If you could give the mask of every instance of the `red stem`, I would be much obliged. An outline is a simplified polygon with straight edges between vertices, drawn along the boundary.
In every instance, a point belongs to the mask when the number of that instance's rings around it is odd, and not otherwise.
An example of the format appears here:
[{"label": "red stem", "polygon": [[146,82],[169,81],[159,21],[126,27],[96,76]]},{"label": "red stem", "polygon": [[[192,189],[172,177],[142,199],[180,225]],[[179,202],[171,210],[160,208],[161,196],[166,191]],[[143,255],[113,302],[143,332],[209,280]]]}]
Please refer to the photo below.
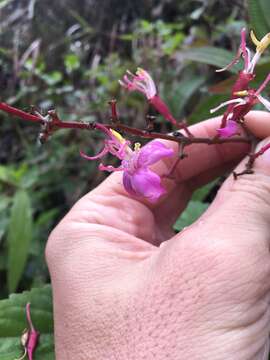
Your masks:
[{"label": "red stem", "polygon": [[24,120],[38,123],[42,123],[41,119],[36,115],[34,115],[30,114],[18,109],[11,106],[5,103],[1,102],[0,103],[0,110],[4,110],[3,111],[12,115],[20,118]]},{"label": "red stem", "polygon": [[[46,123],[46,120],[42,118],[42,116],[30,114],[2,102],[0,102],[0,110],[1,110],[13,116],[18,117],[24,120],[41,124],[41,125]],[[93,124],[90,124],[81,122],[70,122],[60,121],[57,117],[53,116],[52,116],[52,120],[50,124],[51,127],[56,128],[68,128],[73,129],[71,128],[82,129],[90,129],[94,127]]]},{"label": "red stem", "polygon": [[[110,124],[103,124],[104,127],[122,131],[125,133],[130,134],[134,136],[138,136],[142,138],[153,139],[164,139],[176,142],[182,144],[186,146],[195,143],[213,144],[224,143],[237,143],[241,142],[248,143],[251,141],[246,137],[241,136],[230,138],[216,138],[218,137],[210,138],[189,137],[185,136],[177,137],[173,135],[154,132],[150,132],[146,130],[142,130],[124,125],[120,123]],[[91,130],[95,129],[97,124],[93,123],[91,124],[80,122],[69,122],[61,121],[53,110],[47,113],[51,116],[48,122],[40,115],[33,115],[13,107],[2,102],[0,104],[0,110],[27,121],[42,124],[40,125],[48,124],[49,128],[55,130],[60,128],[81,129]]]},{"label": "red stem", "polygon": [[30,310],[30,303],[27,303],[26,306],[26,315],[27,321],[31,331],[35,331],[35,329],[32,322]]},{"label": "red stem", "polygon": [[119,121],[117,111],[116,105],[117,101],[114,99],[112,100],[110,100],[109,103],[111,110],[111,118],[112,122],[117,122]]},{"label": "red stem", "polygon": [[267,144],[260,149],[259,151],[255,152],[253,156],[254,160],[258,157],[262,155],[269,149],[270,149],[270,143]]}]

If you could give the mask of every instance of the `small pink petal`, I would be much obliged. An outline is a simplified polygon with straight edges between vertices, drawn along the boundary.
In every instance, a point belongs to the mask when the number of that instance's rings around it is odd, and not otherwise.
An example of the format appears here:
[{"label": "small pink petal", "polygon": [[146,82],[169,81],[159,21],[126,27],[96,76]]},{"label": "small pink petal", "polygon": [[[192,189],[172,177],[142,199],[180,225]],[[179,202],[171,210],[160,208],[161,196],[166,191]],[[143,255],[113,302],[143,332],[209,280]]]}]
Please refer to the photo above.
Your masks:
[{"label": "small pink petal", "polygon": [[128,172],[124,171],[123,176],[123,185],[126,191],[131,195],[136,196],[137,194],[135,190],[133,189],[132,184],[132,174],[131,176]]},{"label": "small pink petal", "polygon": [[174,151],[166,146],[161,142],[157,140],[155,140],[148,143],[140,150],[137,161],[137,165],[140,167],[152,165],[160,160],[165,157],[170,157],[173,155]]},{"label": "small pink petal", "polygon": [[226,126],[227,127],[217,129],[217,131],[220,136],[224,138],[228,138],[236,134],[237,134],[238,128],[238,126],[236,122],[232,120],[228,120]]},{"label": "small pink petal", "polygon": [[142,93],[146,96],[148,100],[155,96],[157,91],[156,88],[155,84],[153,80],[148,72],[142,69],[138,69],[136,73],[136,75],[132,74],[131,72],[127,70],[127,74],[123,76],[123,80],[119,81],[120,85],[130,91],[134,91],[134,90],[138,91]]},{"label": "small pink petal", "polygon": [[149,103],[167,120],[171,122],[172,124],[176,126],[177,125],[177,121],[176,120],[171,113],[168,107],[161,98],[157,95],[156,95],[149,99]]},{"label": "small pink petal", "polygon": [[132,195],[134,195],[148,199],[151,202],[156,202],[166,191],[162,186],[160,176],[150,170],[146,168],[147,169],[140,169],[133,174],[132,175],[127,172],[124,172],[123,181],[124,186],[127,192],[128,192]]}]

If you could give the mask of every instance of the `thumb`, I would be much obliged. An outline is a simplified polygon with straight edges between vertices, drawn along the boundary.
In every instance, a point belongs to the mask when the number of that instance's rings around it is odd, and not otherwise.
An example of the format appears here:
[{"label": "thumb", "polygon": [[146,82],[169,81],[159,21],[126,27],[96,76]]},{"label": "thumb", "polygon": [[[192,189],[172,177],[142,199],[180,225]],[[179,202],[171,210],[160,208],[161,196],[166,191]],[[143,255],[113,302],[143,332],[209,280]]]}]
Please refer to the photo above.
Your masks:
[{"label": "thumb", "polygon": [[[254,173],[241,175],[235,180],[231,174],[220,189],[212,205],[207,212],[204,217],[208,219],[209,226],[213,226],[213,230],[225,234],[234,235],[233,242],[244,241],[247,245],[247,241],[257,244],[258,238],[261,246],[267,246],[269,249],[270,201],[270,149],[257,158],[254,164]],[[248,158],[246,157],[235,169],[236,173],[242,172],[245,168]],[[257,145],[256,152],[270,142],[270,138],[267,138]]]},{"label": "thumb", "polygon": [[[215,200],[199,220],[176,236],[170,247],[171,258],[179,264],[186,264],[185,272],[192,274],[198,285],[196,289],[198,293],[203,292],[200,305],[211,321],[215,319],[220,329],[227,329],[230,338],[238,339],[237,348],[245,349],[250,354],[260,354],[262,357],[242,357],[256,359],[263,358],[261,354],[265,351],[269,333],[270,313],[270,280],[269,232],[270,224],[270,149],[256,160],[254,166],[254,174],[241,175],[236,181],[231,174],[220,189]],[[236,172],[242,172],[249,158],[245,158],[236,168]],[[270,141],[270,137],[258,145],[257,150]],[[205,298],[205,305],[201,304]]]}]

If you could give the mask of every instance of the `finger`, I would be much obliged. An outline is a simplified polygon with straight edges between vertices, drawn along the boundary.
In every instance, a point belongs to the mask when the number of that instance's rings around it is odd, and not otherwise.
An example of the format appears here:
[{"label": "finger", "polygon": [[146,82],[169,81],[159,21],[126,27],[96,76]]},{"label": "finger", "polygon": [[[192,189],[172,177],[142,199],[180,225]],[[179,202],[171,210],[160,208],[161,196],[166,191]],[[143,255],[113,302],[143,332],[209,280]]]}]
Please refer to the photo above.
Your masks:
[{"label": "finger", "polygon": [[[232,170],[241,159],[249,150],[248,144],[236,144],[231,143],[227,144],[218,144],[214,145],[194,144],[186,149],[187,157],[179,163],[174,174],[176,179],[176,183],[167,182],[167,196],[152,208],[156,218],[160,225],[164,230],[164,234],[169,232],[172,225],[186,206],[193,191],[227,172],[228,170]],[[256,137],[265,137],[270,134],[270,114],[262,111],[253,111],[247,115],[246,120],[247,125]],[[220,124],[220,117],[197,124],[191,128],[192,133],[198,137],[212,137],[216,135],[216,130]],[[171,159],[166,159],[163,163],[159,163],[155,170],[160,173],[164,172],[164,162],[170,168]],[[165,222],[164,213],[167,214]]]},{"label": "finger", "polygon": [[[270,150],[256,160],[253,174],[242,175],[235,181],[232,174],[221,187],[214,201],[206,212],[192,225],[166,243],[162,249],[169,252],[173,262],[184,249],[188,253],[191,263],[195,266],[198,261],[202,273],[206,279],[210,279],[211,288],[219,302],[219,306],[225,305],[237,308],[237,319],[239,328],[253,328],[253,324],[264,335],[259,338],[265,341],[269,333],[269,317],[270,265],[269,256],[270,238],[269,234],[270,222]],[[247,157],[236,167],[236,172],[242,171],[248,159]],[[270,138],[266,138],[259,146],[270,142]]]},{"label": "finger", "polygon": [[245,123],[247,126],[257,137],[262,139],[270,135],[270,128],[269,113],[264,111],[252,111],[252,112],[248,114],[245,118]]},{"label": "finger", "polygon": [[[255,174],[247,174],[239,176],[236,181],[232,175],[224,182],[215,199],[207,211],[199,221],[200,227],[200,231],[207,233],[211,238],[211,234],[219,234],[218,238],[220,242],[226,237],[230,243],[246,246],[253,245],[258,249],[269,252],[270,240],[269,234],[270,218],[270,149],[256,159],[253,170]],[[237,167],[235,171],[239,172],[243,171],[248,160],[247,156]],[[261,148],[264,144],[270,143],[270,138],[267,138],[258,145],[257,150]],[[197,222],[192,227],[193,231],[199,227]]]},{"label": "finger", "polygon": [[[227,143],[223,144],[215,144],[211,145],[201,144],[192,144],[186,148],[185,152],[188,156],[186,158],[179,162],[174,174],[177,181],[183,182],[194,178],[207,171],[211,174],[211,170],[226,163],[236,161],[247,153],[249,146],[243,143]],[[248,127],[256,137],[264,138],[270,135],[270,114],[262,111],[252,111],[246,116],[245,121]],[[216,117],[209,120],[204,121],[190,127],[190,130],[195,137],[202,137],[211,138],[215,136],[217,128],[220,126],[221,117]],[[164,161],[159,163],[155,170],[157,173],[162,174],[164,171],[164,162],[168,169],[175,160],[175,158],[166,158]],[[169,142],[164,142],[169,146],[173,147],[175,151],[175,156],[177,156],[177,144]],[[201,186],[199,181],[196,186]]]}]

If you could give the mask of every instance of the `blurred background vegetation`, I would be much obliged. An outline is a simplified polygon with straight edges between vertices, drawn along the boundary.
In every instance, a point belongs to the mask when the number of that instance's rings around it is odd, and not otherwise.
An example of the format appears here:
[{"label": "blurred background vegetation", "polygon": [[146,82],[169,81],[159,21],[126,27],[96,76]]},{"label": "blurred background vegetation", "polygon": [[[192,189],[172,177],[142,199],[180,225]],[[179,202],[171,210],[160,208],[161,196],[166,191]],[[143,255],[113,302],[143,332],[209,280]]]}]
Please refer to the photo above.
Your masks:
[{"label": "blurred background vegetation", "polygon": [[[34,108],[45,114],[48,109],[56,109],[62,119],[91,122],[96,121],[108,121],[109,113],[107,102],[116,97],[122,121],[143,128],[146,114],[152,112],[140,94],[126,94],[119,86],[118,81],[128,68],[134,72],[139,65],[150,72],[158,84],[161,96],[168,104],[177,118],[186,118],[190,124],[209,117],[209,109],[228,98],[231,85],[241,64],[223,74],[215,74],[214,70],[229,63],[238,48],[240,31],[243,26],[254,28],[259,38],[270,29],[269,11],[270,5],[268,0],[233,1],[225,0],[122,0],[0,0],[0,78],[1,100],[27,111]],[[78,198],[98,184],[107,175],[97,171],[97,163],[84,161],[79,155],[80,148],[91,155],[102,146],[100,134],[83,131],[65,130],[57,132],[45,145],[40,146],[37,140],[40,128],[0,113],[0,192],[0,297],[5,298],[11,292],[18,292],[50,282],[44,259],[44,248],[49,232]],[[194,215],[207,207],[207,192],[197,194],[191,208],[178,223],[178,230],[194,219]],[[270,66],[268,54],[257,68],[257,83],[262,80]],[[157,119],[157,129],[167,131],[171,129]]]}]

